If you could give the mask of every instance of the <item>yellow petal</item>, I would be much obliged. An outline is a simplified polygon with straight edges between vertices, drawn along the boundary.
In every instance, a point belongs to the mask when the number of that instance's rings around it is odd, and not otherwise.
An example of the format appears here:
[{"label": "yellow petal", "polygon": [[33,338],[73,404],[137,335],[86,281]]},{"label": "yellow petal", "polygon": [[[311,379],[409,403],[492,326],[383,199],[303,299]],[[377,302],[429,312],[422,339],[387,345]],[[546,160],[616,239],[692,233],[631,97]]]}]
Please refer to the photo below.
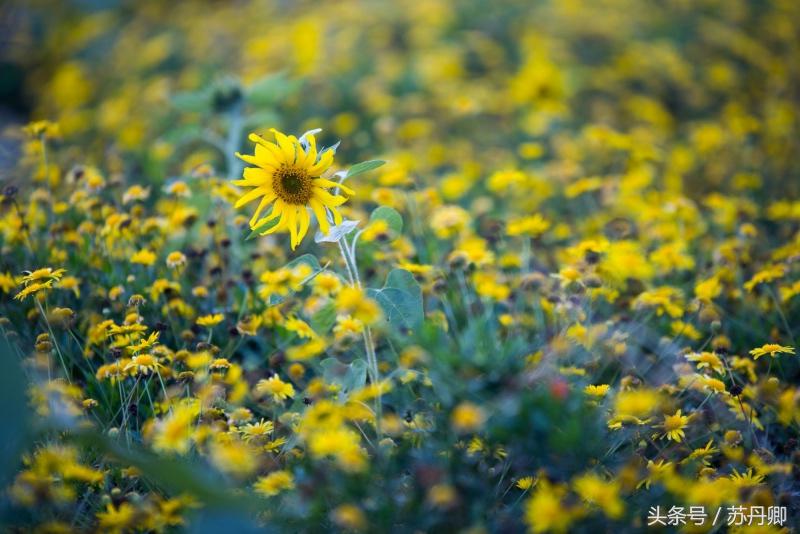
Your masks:
[{"label": "yellow petal", "polygon": [[237,185],[260,186],[267,183],[271,183],[272,173],[264,169],[256,167],[246,167],[243,171],[244,184],[233,182]]},{"label": "yellow petal", "polygon": [[280,166],[280,158],[275,157],[275,153],[266,146],[262,145],[257,145],[255,148],[255,157],[261,167],[266,168],[275,169]]},{"label": "yellow petal", "polygon": [[330,194],[329,192],[321,188],[314,188],[313,193],[313,197],[317,199],[323,203],[326,207],[330,207],[339,206],[345,203],[347,199],[344,197]]},{"label": "yellow petal", "polygon": [[291,248],[294,250],[299,242],[298,237],[297,221],[296,218],[297,212],[297,208],[293,206],[290,206],[285,215],[286,221],[287,226],[290,233],[290,240]]},{"label": "yellow petal", "polygon": [[256,229],[273,220],[281,216],[285,206],[284,202],[278,198],[273,205],[272,210],[269,215],[261,219],[254,224],[250,224],[252,229]]},{"label": "yellow petal", "polygon": [[332,213],[335,225],[338,225],[342,224],[343,220],[341,213],[336,209],[334,208],[329,208],[329,211]]},{"label": "yellow petal", "polygon": [[273,193],[269,194],[266,194],[259,204],[253,215],[250,220],[250,224],[252,228],[254,223],[258,218],[258,217],[265,207],[276,198],[276,195]]},{"label": "yellow petal", "polygon": [[286,224],[284,215],[282,216],[278,223],[274,226],[261,233],[260,235],[265,236],[285,229]]},{"label": "yellow petal", "polygon": [[257,187],[247,193],[237,200],[237,201],[233,207],[238,208],[265,194],[266,194],[270,191],[265,187]]},{"label": "yellow petal", "polygon": [[313,176],[319,176],[329,168],[333,162],[334,155],[332,150],[326,150],[323,154],[318,162],[314,165],[310,167],[308,172]]},{"label": "yellow petal", "polygon": [[286,162],[293,163],[296,161],[296,146],[290,137],[280,132],[275,129],[271,129],[284,156]]},{"label": "yellow petal", "polygon": [[343,185],[328,179],[320,178],[316,178],[314,182],[317,186],[328,188],[332,188],[339,187],[341,190],[350,195],[355,195],[355,191]]},{"label": "yellow petal", "polygon": [[298,232],[298,243],[301,242],[307,233],[310,225],[310,217],[307,209],[303,206],[298,212],[299,231]]},{"label": "yellow petal", "polygon": [[329,233],[330,225],[327,216],[327,212],[321,202],[313,198],[309,200],[309,204],[314,212],[321,230],[323,234],[327,235]]},{"label": "yellow petal", "polygon": [[309,148],[307,152],[311,158],[311,162],[315,162],[318,155],[316,145],[316,140],[314,134],[310,134],[306,136],[306,138]]}]

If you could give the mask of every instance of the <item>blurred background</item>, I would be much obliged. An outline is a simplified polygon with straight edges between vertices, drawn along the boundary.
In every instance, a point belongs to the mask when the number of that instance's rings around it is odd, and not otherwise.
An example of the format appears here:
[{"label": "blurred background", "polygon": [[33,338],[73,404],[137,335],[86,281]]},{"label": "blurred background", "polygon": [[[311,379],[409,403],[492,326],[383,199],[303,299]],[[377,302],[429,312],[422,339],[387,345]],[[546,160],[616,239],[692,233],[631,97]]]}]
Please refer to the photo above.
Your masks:
[{"label": "blurred background", "polygon": [[799,8],[796,1],[672,0],[645,3],[635,0],[497,1],[489,5],[481,1],[268,1],[128,2],[11,0],[0,7],[0,116],[4,122],[44,118],[58,122],[65,138],[90,140],[80,148],[98,165],[116,156],[143,166],[166,163],[168,173],[208,156],[182,157],[196,148],[211,112],[225,107],[232,94],[250,87],[257,93],[247,114],[248,127],[280,126],[294,131],[323,125],[350,159],[365,150],[392,152],[398,181],[440,170],[477,175],[483,170],[534,162],[544,153],[565,156],[549,162],[548,179],[565,181],[576,176],[616,170],[568,156],[579,133],[606,141],[597,125],[637,136],[660,153],[641,156],[676,169],[666,173],[664,187],[705,194],[741,174],[758,173],[769,195],[797,190]]}]

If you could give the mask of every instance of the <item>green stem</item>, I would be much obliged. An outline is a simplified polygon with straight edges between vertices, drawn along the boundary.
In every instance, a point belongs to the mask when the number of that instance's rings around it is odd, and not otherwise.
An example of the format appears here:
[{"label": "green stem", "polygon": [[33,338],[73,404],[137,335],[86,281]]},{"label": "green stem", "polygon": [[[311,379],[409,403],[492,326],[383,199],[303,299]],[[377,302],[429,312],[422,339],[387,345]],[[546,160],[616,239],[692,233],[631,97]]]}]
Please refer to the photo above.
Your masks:
[{"label": "green stem", "polygon": [[46,325],[51,341],[56,349],[58,355],[64,371],[66,380],[71,384],[71,379],[66,365],[65,360],[50,324],[46,314],[40,302],[36,296],[34,296],[37,306],[44,321]]},{"label": "green stem", "polygon": [[[373,387],[380,388],[380,377],[374,343],[370,327],[365,324],[362,334],[367,361],[369,377]],[[362,286],[358,272],[358,268],[355,253],[355,247],[348,247],[345,236],[336,241],[347,270],[351,286],[361,288]],[[380,440],[381,434],[382,402],[380,393],[378,389],[375,400],[376,424],[376,432]]]}]

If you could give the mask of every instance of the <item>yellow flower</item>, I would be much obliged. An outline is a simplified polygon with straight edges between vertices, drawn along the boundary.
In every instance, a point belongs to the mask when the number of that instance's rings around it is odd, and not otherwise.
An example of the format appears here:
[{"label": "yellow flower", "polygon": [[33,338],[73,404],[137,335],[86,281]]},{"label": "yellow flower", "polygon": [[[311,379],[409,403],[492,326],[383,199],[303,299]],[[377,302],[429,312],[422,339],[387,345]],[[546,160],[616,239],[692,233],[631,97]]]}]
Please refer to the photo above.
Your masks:
[{"label": "yellow flower", "polygon": [[284,322],[284,327],[291,332],[293,332],[298,335],[298,337],[306,339],[313,339],[316,335],[312,328],[303,320],[295,317],[291,317]]},{"label": "yellow flower", "polygon": [[507,234],[511,236],[516,236],[523,235],[531,237],[537,237],[541,235],[550,228],[551,223],[539,214],[533,214],[535,215],[508,219],[507,228]]},{"label": "yellow flower", "polygon": [[532,488],[537,482],[536,478],[531,476],[527,476],[519,479],[516,483],[516,487],[523,490],[528,490]]},{"label": "yellow flower", "polygon": [[657,407],[659,400],[659,395],[656,391],[648,389],[633,390],[620,392],[617,397],[615,403],[615,411],[617,416],[640,418],[648,415]]},{"label": "yellow flower", "polygon": [[525,505],[525,520],[533,533],[538,533],[550,531],[555,532],[566,532],[572,521],[573,512],[564,504],[563,500],[567,489],[559,485],[551,485],[547,480],[543,480],[537,485],[537,489]]},{"label": "yellow flower", "polygon": [[213,463],[217,468],[224,472],[241,477],[246,476],[253,472],[257,466],[257,457],[253,448],[242,442],[223,437],[215,441],[210,448],[210,456]]},{"label": "yellow flower", "polygon": [[275,402],[279,402],[294,396],[295,392],[294,387],[289,383],[284,382],[276,375],[274,375],[267,379],[263,379],[258,382],[255,387],[255,392],[256,396],[261,397],[271,395]]},{"label": "yellow flower", "polygon": [[286,350],[286,355],[289,360],[294,361],[303,361],[314,357],[320,354],[326,350],[326,344],[323,339],[316,337],[303,344],[290,347]]},{"label": "yellow flower", "polygon": [[681,290],[668,286],[664,286],[640,293],[634,301],[633,307],[637,309],[644,308],[655,308],[657,316],[660,316],[665,313],[674,318],[678,318],[682,316],[684,311]]},{"label": "yellow flower", "polygon": [[343,315],[349,315],[365,324],[373,324],[382,318],[382,313],[378,304],[373,300],[369,298],[361,288],[353,287],[345,287],[340,291],[335,303],[338,311]]},{"label": "yellow flower", "polygon": [[231,366],[230,362],[225,358],[218,358],[209,363],[209,370],[216,373],[223,374],[229,370]]},{"label": "yellow flower", "polygon": [[35,282],[30,284],[21,290],[18,294],[13,297],[17,300],[22,300],[30,295],[34,295],[43,290],[52,288],[53,280],[49,280],[45,282]]},{"label": "yellow flower", "polygon": [[674,441],[681,442],[685,436],[683,429],[688,425],[689,418],[681,414],[680,408],[675,414],[664,417],[663,427],[665,432],[664,435],[667,439]]},{"label": "yellow flower", "polygon": [[290,490],[294,488],[294,478],[291,472],[283,470],[273,472],[266,476],[259,478],[254,485],[254,489],[256,492],[266,496],[274,496],[285,490]]},{"label": "yellow flower", "polygon": [[719,296],[722,290],[722,286],[718,277],[714,276],[696,284],[694,289],[696,297],[703,302],[710,302],[715,298]]},{"label": "yellow flower", "polygon": [[777,354],[782,353],[791,354],[795,354],[794,348],[789,346],[783,346],[776,344],[766,344],[761,347],[753,349],[749,352],[756,360],[760,357],[768,354],[774,358]]},{"label": "yellow flower", "polygon": [[22,284],[27,285],[33,282],[48,281],[54,282],[60,280],[65,272],[65,269],[53,269],[48,267],[46,268],[41,268],[31,272],[27,271],[24,274],[22,278]]},{"label": "yellow flower", "polygon": [[23,129],[24,133],[33,138],[48,137],[60,137],[60,128],[58,124],[47,120],[40,120],[28,123]]},{"label": "yellow flower", "polygon": [[124,502],[117,507],[110,503],[106,507],[106,511],[97,514],[97,518],[101,529],[106,532],[115,533],[125,532],[134,527],[136,523],[136,511],[131,504]]},{"label": "yellow flower", "polygon": [[189,449],[194,428],[194,421],[199,413],[199,405],[192,403],[183,403],[173,408],[173,412],[164,419],[156,423],[153,444],[154,450],[165,452],[175,452],[179,454],[185,454]]},{"label": "yellow flower", "polygon": [[141,355],[134,356],[130,363],[124,368],[124,372],[131,372],[132,375],[141,374],[147,376],[152,372],[156,372],[163,367],[154,356],[147,354],[139,354]]},{"label": "yellow flower", "polygon": [[[256,199],[261,199],[249,223],[253,230],[260,230],[273,220],[277,223],[263,231],[261,236],[282,230],[289,230],[292,249],[296,248],[308,231],[310,224],[309,208],[313,211],[322,232],[326,235],[331,227],[327,216],[331,215],[335,224],[341,224],[342,216],[336,208],[346,202],[347,198],[327,191],[331,189],[339,189],[349,195],[353,195],[354,191],[333,181],[320,177],[333,164],[334,150],[329,148],[318,154],[314,134],[309,133],[299,138],[270,129],[277,142],[269,142],[254,133],[248,138],[256,144],[254,155],[236,155],[255,167],[244,168],[242,180],[233,181],[235,185],[252,189],[239,198],[234,206],[238,208]],[[259,219],[261,214],[269,205],[273,205],[270,214]]]},{"label": "yellow flower", "polygon": [[347,315],[339,315],[336,320],[336,324],[333,329],[336,339],[340,339],[350,337],[356,337],[362,333],[364,329],[364,326],[362,322]]},{"label": "yellow flower", "polygon": [[600,384],[598,385],[587,385],[584,389],[584,391],[587,395],[595,397],[604,397],[607,393],[609,389],[609,384]]},{"label": "yellow flower", "polygon": [[430,504],[434,507],[445,509],[454,505],[457,500],[457,494],[453,486],[446,484],[436,484],[429,489],[427,499]]},{"label": "yellow flower", "polygon": [[133,255],[130,260],[131,263],[144,265],[149,266],[155,262],[156,258],[156,254],[151,251],[147,249],[142,249]]},{"label": "yellow flower", "polygon": [[366,529],[367,521],[361,509],[354,505],[350,504],[344,504],[339,506],[330,513],[331,519],[335,524],[344,529],[350,531],[360,531]]},{"label": "yellow flower", "polygon": [[469,402],[461,402],[453,411],[451,415],[451,423],[455,430],[460,433],[469,433],[479,430],[482,426],[485,420],[485,415],[482,409],[478,406]]},{"label": "yellow flower", "polygon": [[144,200],[148,198],[150,193],[150,188],[145,188],[138,184],[134,185],[127,189],[123,195],[123,204],[127,204],[133,201],[140,200]]},{"label": "yellow flower", "polygon": [[203,316],[197,319],[196,323],[200,326],[211,328],[211,327],[215,326],[223,321],[224,317],[223,315],[218,313],[219,314],[211,314]]},{"label": "yellow flower", "polygon": [[695,459],[700,459],[703,464],[707,464],[708,462],[707,457],[719,452],[719,449],[712,447],[713,443],[713,438],[706,443],[705,447],[694,449],[692,452],[684,461],[689,461]]},{"label": "yellow flower", "polygon": [[564,193],[567,198],[574,198],[583,194],[584,193],[594,191],[600,189],[603,185],[603,179],[595,176],[586,178],[580,179],[566,187]]},{"label": "yellow flower", "polygon": [[617,518],[621,516],[624,510],[624,505],[619,495],[620,489],[620,482],[612,480],[607,481],[592,473],[588,473],[581,476],[573,481],[575,492],[583,498],[584,500],[601,508],[606,515],[611,518]]},{"label": "yellow flower", "polygon": [[158,341],[160,333],[158,332],[152,332],[148,337],[148,338],[126,346],[126,350],[130,353],[138,353],[146,350],[154,346]]},{"label": "yellow flower", "polygon": [[256,441],[264,438],[273,432],[274,426],[272,422],[262,419],[257,423],[253,423],[245,425],[239,430],[243,438],[247,442]]},{"label": "yellow flower", "polygon": [[0,272],[0,290],[4,293],[10,293],[11,290],[17,286],[17,283],[13,276],[9,273],[4,273]]},{"label": "yellow flower", "polygon": [[760,271],[754,274],[753,277],[744,284],[745,289],[749,292],[752,292],[755,287],[763,283],[768,283],[784,277],[786,273],[786,268],[782,265],[776,264],[774,265],[769,265],[765,267]]},{"label": "yellow flower", "polygon": [[312,433],[308,440],[309,451],[313,457],[318,458],[333,457],[342,468],[348,471],[359,471],[366,467],[366,453],[360,445],[360,438],[356,432],[342,426],[329,430],[323,430]]},{"label": "yellow flower", "polygon": [[695,362],[698,369],[708,368],[719,374],[724,374],[725,370],[722,362],[718,356],[712,352],[704,351],[700,353],[691,353],[686,355],[687,361]]},{"label": "yellow flower", "polygon": [[250,316],[246,316],[241,319],[237,323],[236,327],[238,332],[242,335],[246,335],[255,336],[259,327],[260,327],[263,322],[263,317],[256,315],[252,315]]},{"label": "yellow flower", "polygon": [[182,253],[178,251],[174,251],[168,255],[166,259],[166,263],[169,268],[176,268],[182,266],[186,264],[187,260],[186,256]]},{"label": "yellow flower", "polygon": [[323,272],[314,278],[313,283],[313,292],[318,295],[326,296],[338,293],[342,287],[342,283],[339,277],[332,273],[328,272]]}]

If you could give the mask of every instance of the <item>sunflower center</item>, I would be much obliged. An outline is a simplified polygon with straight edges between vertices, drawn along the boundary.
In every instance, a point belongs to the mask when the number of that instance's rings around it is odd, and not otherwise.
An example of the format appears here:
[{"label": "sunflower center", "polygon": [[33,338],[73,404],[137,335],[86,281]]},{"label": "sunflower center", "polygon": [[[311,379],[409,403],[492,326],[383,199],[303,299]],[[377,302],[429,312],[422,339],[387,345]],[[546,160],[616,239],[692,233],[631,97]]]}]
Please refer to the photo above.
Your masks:
[{"label": "sunflower center", "polygon": [[277,169],[274,174],[273,185],[274,191],[277,196],[285,202],[294,205],[306,205],[312,196],[312,179],[305,170],[292,166],[288,166],[284,165]]}]

